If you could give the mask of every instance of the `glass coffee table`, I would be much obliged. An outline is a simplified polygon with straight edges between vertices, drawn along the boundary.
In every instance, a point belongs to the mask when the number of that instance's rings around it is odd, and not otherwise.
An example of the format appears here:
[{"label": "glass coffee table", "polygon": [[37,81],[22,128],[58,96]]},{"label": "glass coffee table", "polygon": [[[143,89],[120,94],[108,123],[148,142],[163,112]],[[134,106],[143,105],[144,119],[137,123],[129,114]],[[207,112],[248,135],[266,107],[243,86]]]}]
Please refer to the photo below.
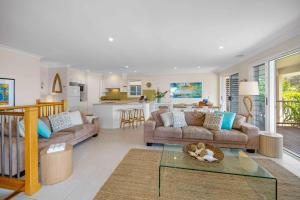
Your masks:
[{"label": "glass coffee table", "polygon": [[[201,162],[190,157],[190,156],[183,152],[183,145],[164,145],[159,168],[159,197],[163,191],[162,192],[162,187],[165,182],[168,185],[167,180],[171,178],[174,184],[181,184],[185,187],[183,184],[184,180],[176,179],[176,170],[183,178],[182,169],[189,174],[194,173],[192,177],[199,176],[194,183],[203,177],[203,181],[199,183],[199,187],[209,185],[211,190],[213,186],[219,185],[223,186],[224,185],[220,182],[223,178],[225,189],[227,184],[236,184],[238,188],[236,188],[237,192],[247,191],[248,196],[244,197],[247,199],[252,195],[257,197],[257,199],[263,199],[270,200],[277,199],[277,179],[265,169],[240,149],[221,148],[224,154],[224,158],[221,162],[211,163]],[[177,191],[174,185],[170,184],[166,187],[174,187],[173,191]],[[171,173],[166,173],[167,169],[171,170]],[[208,177],[212,176],[204,181],[204,177]],[[234,180],[236,182],[229,183]],[[194,185],[189,188],[195,187]],[[180,189],[183,187],[177,187]]]}]

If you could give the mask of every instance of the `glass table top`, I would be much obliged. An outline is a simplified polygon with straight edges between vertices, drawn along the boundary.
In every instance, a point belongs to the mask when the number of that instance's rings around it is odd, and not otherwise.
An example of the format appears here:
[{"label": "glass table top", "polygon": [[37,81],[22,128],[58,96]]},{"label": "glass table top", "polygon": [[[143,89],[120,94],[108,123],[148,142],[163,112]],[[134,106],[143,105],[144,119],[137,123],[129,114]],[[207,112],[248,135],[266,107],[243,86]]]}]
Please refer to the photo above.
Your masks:
[{"label": "glass table top", "polygon": [[239,149],[221,148],[224,154],[224,158],[222,161],[213,163],[201,162],[197,160],[190,157],[190,156],[183,152],[183,145],[164,145],[164,147],[160,163],[160,167],[166,167],[193,170],[211,172],[229,174],[265,178],[276,179],[270,173],[251,158],[243,151]]}]

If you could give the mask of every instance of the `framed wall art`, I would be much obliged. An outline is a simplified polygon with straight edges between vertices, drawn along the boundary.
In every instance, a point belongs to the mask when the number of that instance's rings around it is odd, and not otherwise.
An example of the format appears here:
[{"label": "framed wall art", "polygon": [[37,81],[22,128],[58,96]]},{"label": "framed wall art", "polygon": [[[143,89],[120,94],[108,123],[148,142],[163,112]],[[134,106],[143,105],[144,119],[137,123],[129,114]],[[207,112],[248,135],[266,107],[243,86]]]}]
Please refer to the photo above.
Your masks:
[{"label": "framed wall art", "polygon": [[15,79],[5,78],[0,78],[0,107],[15,106]]}]

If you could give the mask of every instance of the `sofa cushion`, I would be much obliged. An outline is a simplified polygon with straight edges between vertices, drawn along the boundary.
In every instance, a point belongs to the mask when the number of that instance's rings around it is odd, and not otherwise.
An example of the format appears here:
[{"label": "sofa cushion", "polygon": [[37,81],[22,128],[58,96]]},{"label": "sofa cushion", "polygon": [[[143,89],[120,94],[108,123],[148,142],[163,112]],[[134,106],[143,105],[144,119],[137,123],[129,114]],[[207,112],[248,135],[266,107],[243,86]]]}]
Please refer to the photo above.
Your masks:
[{"label": "sofa cushion", "polygon": [[48,138],[51,136],[51,130],[49,128],[42,120],[38,119],[38,133],[41,137]]},{"label": "sofa cushion", "polygon": [[160,115],[160,116],[162,120],[165,127],[168,127],[173,126],[174,122],[173,117],[173,113],[171,112],[166,112],[161,114]]},{"label": "sofa cushion", "polygon": [[185,112],[185,119],[186,121],[188,126],[203,126],[203,125],[205,118],[205,113],[203,112]]},{"label": "sofa cushion", "polygon": [[50,121],[48,118],[49,117],[40,117],[39,119],[43,121],[48,127],[51,131],[52,132]]},{"label": "sofa cushion", "polygon": [[222,120],[223,120],[223,116],[222,114],[212,113],[206,113],[205,117],[205,121],[204,122],[203,127],[208,129],[211,130],[221,130]]},{"label": "sofa cushion", "polygon": [[151,113],[152,117],[156,123],[156,127],[163,126],[163,122],[160,115],[163,113],[167,112],[167,110],[157,110],[159,111],[155,111]]},{"label": "sofa cushion", "polygon": [[83,123],[83,122],[81,114],[79,111],[72,111],[74,112],[69,112],[69,117],[70,115],[71,122],[73,126],[78,125],[84,124]]},{"label": "sofa cushion", "polygon": [[182,128],[182,130],[183,138],[188,139],[196,139],[209,140],[213,140],[213,133],[208,130],[207,129],[200,126],[189,126]]},{"label": "sofa cushion", "polygon": [[187,125],[186,120],[185,122],[185,117],[184,112],[173,112],[173,127],[176,128],[186,127]]},{"label": "sofa cushion", "polygon": [[92,124],[82,124],[84,125],[79,125],[66,129],[62,130],[65,132],[71,132],[75,134],[75,137],[76,139],[87,135],[91,135],[96,133],[95,126]]},{"label": "sofa cushion", "polygon": [[67,143],[70,142],[75,139],[75,134],[71,132],[65,132],[62,131],[52,134],[50,138],[48,139],[39,139],[39,149],[43,148],[51,144],[59,143],[63,143],[63,142]]},{"label": "sofa cushion", "polygon": [[220,114],[224,115],[223,116],[222,124],[221,128],[224,129],[231,130],[233,125],[234,120],[236,115],[236,113],[232,112],[225,112],[215,111],[215,113]]},{"label": "sofa cushion", "polygon": [[246,122],[246,117],[242,115],[237,114],[235,117],[232,128],[237,129],[241,129],[241,125]]},{"label": "sofa cushion", "polygon": [[181,139],[182,137],[182,129],[180,128],[169,127],[165,127],[161,126],[156,128],[154,133],[154,137],[159,138],[177,138]]},{"label": "sofa cushion", "polygon": [[216,141],[231,142],[235,142],[239,143],[246,144],[248,140],[248,136],[245,134],[237,130],[227,130],[223,129],[219,131],[212,131],[214,134],[214,140]]},{"label": "sofa cushion", "polygon": [[70,116],[68,112],[64,112],[54,115],[48,116],[49,121],[50,121],[53,132],[57,132],[67,128],[72,127],[72,124]]}]

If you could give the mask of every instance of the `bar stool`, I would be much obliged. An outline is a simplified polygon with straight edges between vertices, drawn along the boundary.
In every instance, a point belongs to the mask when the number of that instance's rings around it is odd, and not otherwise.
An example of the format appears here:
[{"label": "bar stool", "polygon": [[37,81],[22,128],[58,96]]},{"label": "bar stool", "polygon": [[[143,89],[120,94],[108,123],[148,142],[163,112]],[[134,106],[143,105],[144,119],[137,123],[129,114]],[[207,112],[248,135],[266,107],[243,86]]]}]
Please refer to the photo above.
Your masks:
[{"label": "bar stool", "polygon": [[119,110],[120,114],[120,128],[124,128],[126,124],[129,124],[129,127],[134,127],[134,110],[132,109],[121,109]]},{"label": "bar stool", "polygon": [[135,108],[134,111],[134,122],[136,125],[136,127],[138,122],[140,126],[141,124],[141,123],[145,122],[144,109],[142,108]]}]

